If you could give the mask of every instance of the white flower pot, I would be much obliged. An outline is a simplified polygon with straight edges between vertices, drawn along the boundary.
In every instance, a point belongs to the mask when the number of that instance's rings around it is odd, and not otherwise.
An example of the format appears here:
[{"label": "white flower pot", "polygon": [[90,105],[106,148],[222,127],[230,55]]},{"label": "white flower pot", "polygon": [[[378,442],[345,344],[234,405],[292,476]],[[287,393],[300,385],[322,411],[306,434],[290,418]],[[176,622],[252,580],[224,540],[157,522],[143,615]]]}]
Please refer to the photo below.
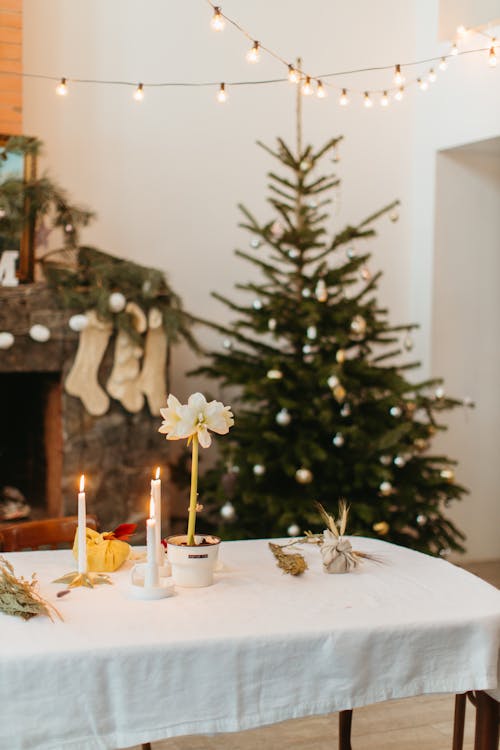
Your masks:
[{"label": "white flower pot", "polygon": [[[220,537],[208,535],[195,535],[196,545],[186,546],[187,535],[178,535],[167,538],[167,556],[172,569],[172,577],[175,584],[184,587],[205,587],[213,584],[213,574],[217,561],[220,542]],[[200,544],[204,538],[209,544]]]}]

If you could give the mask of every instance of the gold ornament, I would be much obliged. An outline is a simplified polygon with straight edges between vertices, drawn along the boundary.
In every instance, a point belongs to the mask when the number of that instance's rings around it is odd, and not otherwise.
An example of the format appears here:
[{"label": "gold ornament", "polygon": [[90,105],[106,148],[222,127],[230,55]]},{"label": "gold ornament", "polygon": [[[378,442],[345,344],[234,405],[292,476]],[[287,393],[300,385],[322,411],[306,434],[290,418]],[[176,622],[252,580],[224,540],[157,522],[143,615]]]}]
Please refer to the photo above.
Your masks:
[{"label": "gold ornament", "polygon": [[307,484],[313,481],[313,475],[311,471],[307,468],[301,467],[296,471],[295,475],[296,481],[302,484]]},{"label": "gold ornament", "polygon": [[333,394],[336,401],[340,403],[341,402],[345,400],[346,395],[346,391],[344,387],[343,386],[339,384],[339,385],[335,386],[333,390]]},{"label": "gold ornament", "polygon": [[454,480],[454,472],[450,469],[444,469],[440,471],[440,477],[444,479],[451,482]]},{"label": "gold ornament", "polygon": [[423,438],[417,438],[414,442],[415,447],[420,451],[423,451],[427,449],[428,445],[427,441]]},{"label": "gold ornament", "polygon": [[366,320],[360,315],[355,315],[351,322],[350,327],[353,338],[357,339],[361,339],[365,335],[367,326]]},{"label": "gold ornament", "polygon": [[345,359],[345,352],[343,349],[339,349],[336,354],[336,361],[340,364],[344,363]]},{"label": "gold ornament", "polygon": [[390,528],[388,523],[385,521],[375,523],[372,527],[374,531],[380,535],[384,536],[388,533]]}]

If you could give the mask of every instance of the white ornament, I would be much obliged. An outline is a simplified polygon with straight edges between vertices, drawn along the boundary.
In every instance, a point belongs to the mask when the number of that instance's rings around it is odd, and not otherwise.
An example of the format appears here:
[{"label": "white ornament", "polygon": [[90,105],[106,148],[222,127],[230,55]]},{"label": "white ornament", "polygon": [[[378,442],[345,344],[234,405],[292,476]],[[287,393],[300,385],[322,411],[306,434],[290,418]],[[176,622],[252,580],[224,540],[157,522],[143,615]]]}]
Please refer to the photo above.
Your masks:
[{"label": "white ornament", "polygon": [[5,350],[10,348],[14,343],[14,337],[12,333],[7,331],[2,331],[0,334],[0,349]]},{"label": "white ornament", "polygon": [[19,280],[16,275],[16,262],[19,256],[19,251],[6,250],[1,254],[0,263],[0,286],[9,287],[13,287],[18,286]]},{"label": "white ornament", "polygon": [[276,319],[272,318],[270,318],[268,322],[268,329],[273,332],[274,331],[275,331],[277,323]]},{"label": "white ornament", "polygon": [[435,391],[435,395],[436,399],[442,399],[444,396],[445,395],[445,391],[443,387],[437,387]]},{"label": "white ornament", "polygon": [[262,309],[262,303],[260,299],[255,299],[252,304],[252,305],[255,310],[259,310]]},{"label": "white ornament", "polygon": [[390,415],[396,418],[399,418],[402,414],[402,409],[398,406],[394,406],[390,408]]},{"label": "white ornament", "polygon": [[394,459],[394,463],[397,467],[401,468],[405,466],[406,462],[406,460],[403,456],[397,455]]},{"label": "white ornament", "polygon": [[255,236],[251,238],[250,242],[250,246],[255,249],[258,249],[261,245],[261,241],[259,237]]},{"label": "white ornament", "polygon": [[293,524],[289,526],[287,530],[287,534],[292,537],[299,536],[300,532],[300,528],[297,524]]},{"label": "white ornament", "polygon": [[108,305],[109,309],[114,313],[118,313],[124,310],[126,305],[126,299],[124,295],[120,292],[114,292],[109,296]]},{"label": "white ornament", "polygon": [[342,417],[346,417],[350,416],[351,412],[351,408],[349,404],[350,403],[344,403],[341,409],[340,413]]},{"label": "white ornament", "polygon": [[381,494],[386,496],[391,494],[393,492],[393,488],[392,485],[389,481],[385,481],[380,484],[379,489]]},{"label": "white ornament", "polygon": [[302,352],[307,355],[311,353],[313,350],[311,346],[312,345],[306,344],[302,347]]},{"label": "white ornament", "polygon": [[73,230],[73,225],[69,223],[65,225],[64,229],[66,233],[71,233]]},{"label": "white ornament", "polygon": [[299,250],[295,248],[291,248],[288,252],[288,255],[290,259],[295,259],[299,258],[300,254],[300,252]]},{"label": "white ornament", "polygon": [[283,426],[287,426],[291,421],[291,416],[287,409],[283,408],[277,413],[276,417],[276,421],[279,425]]},{"label": "white ornament", "polygon": [[307,288],[303,288],[302,293],[302,297],[307,298],[309,298],[311,295],[311,291],[310,289],[306,287]]},{"label": "white ornament", "polygon": [[284,231],[283,227],[280,222],[276,220],[271,226],[271,229],[270,229],[272,236],[276,238],[276,239],[280,239],[283,235]]},{"label": "white ornament", "polygon": [[392,460],[390,455],[385,454],[381,456],[380,456],[379,460],[382,465],[387,466],[391,463]]},{"label": "white ornament", "polygon": [[368,267],[367,266],[363,266],[360,273],[362,280],[368,281],[371,279],[372,275]]},{"label": "white ornament", "polygon": [[30,328],[29,333],[30,337],[35,341],[40,343],[44,343],[50,339],[51,334],[49,329],[47,326],[39,324],[35,324]]},{"label": "white ornament", "polygon": [[264,466],[260,464],[257,464],[253,466],[253,472],[255,476],[262,476],[265,474],[266,470],[265,466]]},{"label": "white ornament", "polygon": [[405,337],[404,342],[404,347],[407,351],[411,351],[413,349],[414,343],[412,338],[409,334]]},{"label": "white ornament", "polygon": [[343,446],[345,441],[343,436],[342,433],[336,433],[332,440],[333,445],[336,447],[341,447]]},{"label": "white ornament", "polygon": [[320,279],[317,283],[315,290],[315,296],[319,302],[325,302],[328,298],[328,294],[326,284],[324,280]]},{"label": "white ornament", "polygon": [[233,505],[230,501],[226,501],[220,509],[220,515],[226,520],[230,520],[234,519],[235,515],[235,509]]},{"label": "white ornament", "polygon": [[349,260],[351,260],[355,258],[357,254],[356,251],[354,247],[350,247],[346,249],[346,255]]},{"label": "white ornament", "polygon": [[316,209],[318,207],[317,200],[316,202],[313,198],[312,200],[308,201],[308,207],[312,209]]},{"label": "white ornament", "polygon": [[390,220],[394,223],[398,221],[399,219],[399,211],[396,209],[394,209],[389,215]]},{"label": "white ornament", "polygon": [[421,526],[425,525],[427,521],[427,517],[425,515],[421,514],[418,514],[416,518],[417,524]]},{"label": "white ornament", "polygon": [[232,343],[230,339],[227,338],[223,340],[222,344],[225,349],[230,350],[232,347]]},{"label": "white ornament", "polygon": [[317,330],[316,326],[309,326],[307,329],[307,338],[311,339],[312,340],[316,339],[317,335]]},{"label": "white ornament", "polygon": [[76,314],[71,316],[68,322],[70,329],[76,332],[80,332],[85,329],[88,324],[88,320],[85,314]]},{"label": "white ornament", "polygon": [[272,369],[267,372],[267,378],[273,380],[278,380],[282,378],[283,374],[280,370],[276,369]]},{"label": "white ornament", "polygon": [[313,477],[312,473],[309,469],[301,467],[297,470],[295,474],[296,481],[302,484],[307,484],[313,481]]},{"label": "white ornament", "polygon": [[339,380],[337,376],[336,375],[332,375],[328,378],[327,382],[328,386],[332,389],[339,385]]}]

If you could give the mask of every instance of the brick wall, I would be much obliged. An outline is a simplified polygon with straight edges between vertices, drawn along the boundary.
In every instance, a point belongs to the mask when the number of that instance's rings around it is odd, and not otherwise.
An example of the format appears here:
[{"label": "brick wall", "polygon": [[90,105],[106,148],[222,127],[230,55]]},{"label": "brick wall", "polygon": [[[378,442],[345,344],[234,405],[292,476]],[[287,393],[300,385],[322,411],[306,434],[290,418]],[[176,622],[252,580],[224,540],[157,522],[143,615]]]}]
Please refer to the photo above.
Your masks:
[{"label": "brick wall", "polygon": [[22,72],[22,0],[1,0],[0,9],[0,133],[15,134],[22,134],[22,78],[14,74]]}]

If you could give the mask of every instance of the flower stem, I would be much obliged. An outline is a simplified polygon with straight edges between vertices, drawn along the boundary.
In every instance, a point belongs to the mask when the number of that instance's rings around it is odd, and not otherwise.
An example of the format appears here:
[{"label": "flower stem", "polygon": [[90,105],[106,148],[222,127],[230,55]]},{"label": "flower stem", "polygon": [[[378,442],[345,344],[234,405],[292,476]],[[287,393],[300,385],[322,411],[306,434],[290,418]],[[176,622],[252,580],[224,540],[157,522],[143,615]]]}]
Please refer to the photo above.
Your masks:
[{"label": "flower stem", "polygon": [[195,545],[195,532],[196,516],[197,496],[198,472],[198,435],[195,433],[192,438],[192,457],[191,480],[190,500],[188,521],[187,542],[188,545]]}]

